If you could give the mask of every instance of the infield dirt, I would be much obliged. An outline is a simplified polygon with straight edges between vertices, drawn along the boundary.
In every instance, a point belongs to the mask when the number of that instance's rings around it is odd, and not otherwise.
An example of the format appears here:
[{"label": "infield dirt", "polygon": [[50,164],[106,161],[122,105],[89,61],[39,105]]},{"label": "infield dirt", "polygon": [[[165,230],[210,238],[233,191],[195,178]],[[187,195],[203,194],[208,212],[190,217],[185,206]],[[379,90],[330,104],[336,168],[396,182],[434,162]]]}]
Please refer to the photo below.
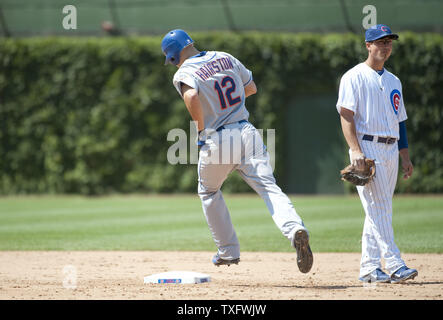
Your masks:
[{"label": "infield dirt", "polygon": [[[443,292],[443,254],[403,254],[402,257],[409,267],[418,269],[418,277],[403,284],[391,284],[363,285],[358,279],[360,253],[314,253],[314,266],[308,274],[301,274],[296,266],[296,253],[243,252],[239,265],[215,267],[210,261],[214,252],[105,251],[0,251],[0,299],[7,300],[31,299],[44,300],[59,299],[63,300],[80,299],[93,300],[98,299],[189,300],[303,300],[396,299],[441,300]],[[151,274],[179,270],[205,273],[211,275],[211,282],[200,284],[143,284],[143,278]]]}]

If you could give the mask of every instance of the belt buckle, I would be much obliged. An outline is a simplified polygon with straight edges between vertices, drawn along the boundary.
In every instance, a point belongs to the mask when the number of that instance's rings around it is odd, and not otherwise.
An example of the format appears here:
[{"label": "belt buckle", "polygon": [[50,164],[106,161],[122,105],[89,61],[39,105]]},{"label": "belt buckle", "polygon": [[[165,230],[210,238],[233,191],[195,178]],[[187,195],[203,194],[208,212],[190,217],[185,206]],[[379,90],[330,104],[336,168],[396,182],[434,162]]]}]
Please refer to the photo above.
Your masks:
[{"label": "belt buckle", "polygon": [[378,137],[377,140],[377,142],[387,144],[392,144],[394,143],[396,139],[392,137]]}]

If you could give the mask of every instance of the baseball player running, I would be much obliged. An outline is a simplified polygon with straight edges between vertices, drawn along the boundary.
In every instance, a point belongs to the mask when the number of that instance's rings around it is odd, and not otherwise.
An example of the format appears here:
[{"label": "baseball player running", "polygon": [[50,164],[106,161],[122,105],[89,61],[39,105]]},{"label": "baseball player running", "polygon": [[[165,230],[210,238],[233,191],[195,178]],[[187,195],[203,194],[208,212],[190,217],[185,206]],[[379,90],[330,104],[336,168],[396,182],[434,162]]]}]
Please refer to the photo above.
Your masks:
[{"label": "baseball player running", "polygon": [[[384,64],[391,55],[393,41],[399,38],[397,34],[393,34],[388,26],[380,24],[367,30],[365,34],[366,47],[368,51],[368,57],[366,61],[357,65],[345,73],[341,79],[338,100],[336,107],[340,115],[342,130],[348,144],[351,163],[361,168],[364,164],[365,158],[375,159],[376,169],[375,178],[364,186],[356,186],[365,212],[365,219],[362,237],[362,253],[360,267],[360,281],[367,282],[385,282],[398,283],[418,276],[417,270],[408,268],[401,258],[400,252],[394,241],[392,222],[392,199],[397,179],[399,153],[401,158],[405,178],[409,178],[414,170],[409,156],[405,122],[407,117],[403,99],[401,82],[396,76],[384,68]],[[385,260],[385,268],[388,274],[382,271],[381,258]]]},{"label": "baseball player running", "polygon": [[[236,170],[241,176],[264,200],[276,225],[296,249],[298,269],[304,273],[310,272],[313,262],[313,256],[309,244],[308,232],[289,199],[276,184],[268,153],[259,133],[248,120],[249,114],[245,106],[245,101],[248,96],[255,94],[257,90],[250,71],[238,60],[228,53],[217,51],[198,51],[194,46],[194,42],[185,31],[177,29],[167,33],[162,40],[162,50],[166,57],[165,64],[174,64],[178,69],[173,78],[173,84],[184,101],[187,108],[198,129],[198,142],[200,146],[198,168],[198,191],[205,217],[218,251],[212,259],[215,266],[237,264],[240,260],[240,246],[225,202],[220,189],[224,181],[232,171]],[[222,154],[227,150],[232,152],[232,158],[241,160],[215,161],[214,154]],[[236,131],[240,147],[230,141]]]}]

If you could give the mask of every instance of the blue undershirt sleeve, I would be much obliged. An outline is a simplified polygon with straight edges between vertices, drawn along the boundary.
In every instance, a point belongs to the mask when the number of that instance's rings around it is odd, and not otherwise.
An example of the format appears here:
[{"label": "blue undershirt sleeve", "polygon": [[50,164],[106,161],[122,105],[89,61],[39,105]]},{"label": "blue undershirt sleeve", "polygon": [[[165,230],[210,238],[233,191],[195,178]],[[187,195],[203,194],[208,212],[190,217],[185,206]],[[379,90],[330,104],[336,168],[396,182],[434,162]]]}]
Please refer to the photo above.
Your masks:
[{"label": "blue undershirt sleeve", "polygon": [[399,132],[400,138],[398,142],[398,149],[400,150],[406,148],[408,148],[407,134],[405,121],[401,121],[403,122],[399,122]]}]

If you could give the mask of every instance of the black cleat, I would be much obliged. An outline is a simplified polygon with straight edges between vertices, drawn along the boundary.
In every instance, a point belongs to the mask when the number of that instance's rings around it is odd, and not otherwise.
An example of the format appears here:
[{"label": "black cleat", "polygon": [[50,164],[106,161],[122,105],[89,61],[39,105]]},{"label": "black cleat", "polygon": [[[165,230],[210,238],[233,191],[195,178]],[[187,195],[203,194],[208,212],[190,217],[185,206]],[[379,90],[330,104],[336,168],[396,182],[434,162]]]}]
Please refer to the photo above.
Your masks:
[{"label": "black cleat", "polygon": [[229,266],[232,264],[238,264],[240,260],[240,258],[233,259],[231,260],[227,260],[220,258],[218,254],[216,254],[212,259],[213,264],[218,267],[221,265],[225,265]]},{"label": "black cleat", "polygon": [[303,273],[307,273],[311,270],[313,263],[313,255],[309,245],[309,238],[308,234],[306,230],[300,230],[295,233],[293,243],[297,253],[297,263],[299,270]]}]

